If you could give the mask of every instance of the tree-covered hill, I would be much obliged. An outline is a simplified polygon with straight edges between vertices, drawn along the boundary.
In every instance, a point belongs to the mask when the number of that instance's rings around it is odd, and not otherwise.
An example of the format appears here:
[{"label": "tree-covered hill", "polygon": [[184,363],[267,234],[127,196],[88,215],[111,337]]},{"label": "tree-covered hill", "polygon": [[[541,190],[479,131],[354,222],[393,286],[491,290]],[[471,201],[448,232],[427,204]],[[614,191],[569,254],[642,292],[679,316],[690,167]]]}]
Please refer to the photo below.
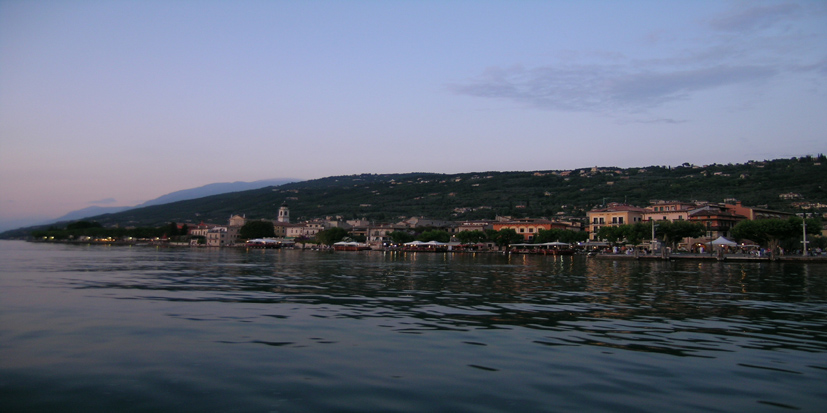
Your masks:
[{"label": "tree-covered hill", "polygon": [[[170,222],[195,223],[202,222],[225,223],[232,214],[241,214],[253,219],[262,218],[275,219],[279,206],[285,202],[289,205],[292,221],[333,216],[349,219],[365,217],[372,220],[396,222],[402,217],[421,216],[437,219],[491,219],[498,215],[521,217],[550,217],[560,212],[581,217],[587,210],[607,202],[624,202],[644,207],[655,199],[720,202],[736,199],[747,205],[761,205],[780,210],[796,210],[795,202],[827,203],[827,158],[820,156],[795,158],[737,164],[696,166],[687,164],[676,167],[653,166],[638,168],[595,167],[565,171],[557,170],[522,172],[488,172],[449,174],[420,173],[338,176],[152,206],[87,218],[107,226],[156,226]],[[5,237],[23,235],[26,230],[4,232]],[[797,193],[801,198],[781,199],[780,194]]]}]

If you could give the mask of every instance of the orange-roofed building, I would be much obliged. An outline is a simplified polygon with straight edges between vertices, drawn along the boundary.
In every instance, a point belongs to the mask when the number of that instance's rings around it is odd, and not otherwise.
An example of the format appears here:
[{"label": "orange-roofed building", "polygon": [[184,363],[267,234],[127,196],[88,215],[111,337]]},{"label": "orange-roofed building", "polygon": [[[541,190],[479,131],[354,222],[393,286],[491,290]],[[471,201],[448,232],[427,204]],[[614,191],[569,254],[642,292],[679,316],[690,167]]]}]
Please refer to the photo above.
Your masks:
[{"label": "orange-roofed building", "polygon": [[645,213],[646,212],[644,208],[637,207],[624,204],[612,203],[603,208],[598,208],[587,212],[588,220],[587,230],[589,233],[589,239],[594,241],[597,233],[602,226],[610,226],[631,225],[642,221]]}]

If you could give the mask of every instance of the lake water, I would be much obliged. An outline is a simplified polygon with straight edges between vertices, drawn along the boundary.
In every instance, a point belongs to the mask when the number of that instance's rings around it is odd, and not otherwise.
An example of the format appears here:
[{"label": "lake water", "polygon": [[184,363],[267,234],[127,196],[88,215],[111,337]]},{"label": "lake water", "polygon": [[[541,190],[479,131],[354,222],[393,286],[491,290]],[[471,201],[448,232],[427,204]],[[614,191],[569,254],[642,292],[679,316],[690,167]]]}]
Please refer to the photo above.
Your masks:
[{"label": "lake water", "polygon": [[573,257],[299,251],[86,246],[0,241],[0,411],[7,412],[330,412],[537,412],[602,411],[667,412],[824,411],[827,400],[827,268],[826,264],[602,261]]}]

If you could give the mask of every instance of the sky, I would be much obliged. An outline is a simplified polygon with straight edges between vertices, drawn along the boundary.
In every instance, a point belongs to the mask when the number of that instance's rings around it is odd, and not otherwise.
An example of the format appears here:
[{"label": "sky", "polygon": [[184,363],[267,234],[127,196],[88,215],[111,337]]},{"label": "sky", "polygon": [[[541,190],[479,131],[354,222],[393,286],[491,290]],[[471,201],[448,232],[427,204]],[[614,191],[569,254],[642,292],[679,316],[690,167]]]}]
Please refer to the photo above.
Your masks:
[{"label": "sky", "polygon": [[524,171],[593,167],[733,163],[827,153],[827,1],[634,1],[236,1],[0,0],[0,222],[52,218],[89,206],[132,206],[168,193],[213,183],[281,178],[307,179],[364,173]]}]

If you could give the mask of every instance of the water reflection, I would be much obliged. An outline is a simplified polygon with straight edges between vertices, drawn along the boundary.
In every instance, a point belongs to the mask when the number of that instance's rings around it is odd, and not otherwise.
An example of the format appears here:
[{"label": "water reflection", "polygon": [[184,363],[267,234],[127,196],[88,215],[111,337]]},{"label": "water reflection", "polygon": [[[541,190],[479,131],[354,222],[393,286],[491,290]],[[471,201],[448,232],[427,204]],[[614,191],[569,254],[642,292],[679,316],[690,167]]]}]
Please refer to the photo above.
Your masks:
[{"label": "water reflection", "polygon": [[[577,257],[394,253],[325,253],[296,251],[121,248],[29,245],[21,242],[24,251],[6,254],[0,272],[0,339],[5,357],[0,358],[0,411],[54,411],[68,405],[103,411],[470,411],[547,411],[551,410],[670,411],[813,409],[823,404],[823,380],[827,378],[827,267],[815,265],[757,263],[596,261]],[[23,402],[6,406],[1,403],[14,398]]]},{"label": "water reflection", "polygon": [[[578,257],[548,257],[523,255],[398,253],[330,253],[260,250],[212,250],[199,252],[167,250],[132,260],[128,254],[103,265],[87,261],[68,261],[62,271],[78,275],[64,280],[75,288],[105,291],[109,298],[196,302],[293,303],[314,306],[318,317],[399,320],[385,325],[400,333],[421,334],[436,330],[500,329],[514,326],[557,333],[536,342],[543,345],[583,345],[678,355],[708,356],[709,352],[731,351],[732,345],[764,349],[827,350],[824,273],[814,278],[806,265],[758,263],[596,261]],[[106,278],[81,276],[99,268],[108,272]]]}]

